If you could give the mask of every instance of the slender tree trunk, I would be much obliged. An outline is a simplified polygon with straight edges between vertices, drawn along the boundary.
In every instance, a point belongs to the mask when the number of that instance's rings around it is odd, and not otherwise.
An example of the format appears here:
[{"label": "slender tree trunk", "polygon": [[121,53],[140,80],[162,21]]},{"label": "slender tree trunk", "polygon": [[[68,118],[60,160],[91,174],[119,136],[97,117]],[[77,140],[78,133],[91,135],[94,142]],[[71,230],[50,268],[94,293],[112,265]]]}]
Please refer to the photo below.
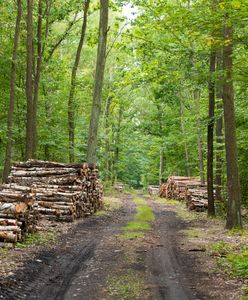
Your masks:
[{"label": "slender tree trunk", "polygon": [[86,31],[88,11],[90,0],[86,1],[84,1],[84,16],[80,39],[77,50],[76,56],[73,67],[71,77],[71,83],[68,102],[68,113],[69,145],[69,160],[70,162],[74,162],[75,157],[74,153],[75,141],[75,123],[74,98],[76,83],[76,77],[78,68],[80,61],[81,53],[84,41]]},{"label": "slender tree trunk", "polygon": [[31,0],[27,0],[27,55],[26,78],[26,87],[27,109],[27,114],[26,137],[26,159],[32,158],[33,156],[33,135],[34,137],[33,131],[34,127],[33,108],[33,79],[32,75],[33,71],[33,1]]},{"label": "slender tree trunk", "polygon": [[118,120],[116,136],[115,141],[114,162],[113,160],[113,181],[112,179],[113,184],[117,181],[118,173],[119,155],[119,146],[120,142],[121,124],[122,120],[123,110],[122,106],[120,106],[119,111]]},{"label": "slender tree trunk", "polygon": [[22,2],[23,1],[19,0],[17,2],[17,13],[15,30],[14,43],[12,55],[11,71],[10,82],[10,91],[9,108],[8,112],[7,131],[7,141],[5,158],[3,174],[3,181],[6,182],[10,169],[12,153],[12,142],[13,130],[12,132],[13,124],[13,118],[15,102],[15,89],[16,75],[17,53],[19,41],[20,31],[20,25],[22,13]]},{"label": "slender tree trunk", "polygon": [[[216,121],[216,172],[215,176],[216,196],[216,200],[223,202],[222,193],[222,173],[223,159],[222,155],[223,149],[223,119],[221,115]],[[222,95],[222,78],[221,74],[218,78],[216,86],[216,96],[217,100],[216,107],[219,112],[223,110]],[[217,69],[220,73],[222,70],[222,53],[221,48],[217,49],[217,56],[216,54],[217,62]]]},{"label": "slender tree trunk", "polygon": [[215,216],[214,195],[214,189],[213,185],[214,181],[213,176],[213,165],[214,149],[213,145],[214,133],[214,120],[215,98],[215,83],[214,76],[215,72],[216,56],[216,51],[212,49],[211,48],[210,59],[210,76],[208,89],[209,91],[209,98],[208,129],[207,144],[208,148],[207,159],[207,178],[208,200],[208,215],[211,216]]},{"label": "slender tree trunk", "polygon": [[190,167],[189,158],[188,147],[186,137],[186,132],[184,126],[184,122],[183,118],[184,112],[184,107],[183,102],[180,96],[180,115],[181,125],[181,129],[184,141],[185,155],[186,164],[187,176],[191,176],[191,171]]},{"label": "slender tree trunk", "polygon": [[106,162],[106,171],[107,169],[106,179],[109,180],[111,179],[111,161],[110,152],[110,148],[109,125],[109,114],[111,102],[112,98],[108,96],[106,104],[105,117],[105,144]]},{"label": "slender tree trunk", "polygon": [[236,132],[235,119],[234,97],[233,78],[232,71],[233,73],[233,64],[232,60],[233,50],[233,29],[230,25],[226,25],[224,29],[224,37],[223,60],[223,68],[225,73],[224,77],[223,88],[223,99],[224,113],[225,135],[226,160],[227,164],[227,189],[228,193],[227,216],[226,227],[229,229],[236,227],[242,227],[240,202],[241,200],[239,175],[237,157]]},{"label": "slender tree trunk", "polygon": [[163,182],[164,168],[164,160],[165,162],[164,150],[162,147],[160,150],[160,162],[159,177],[159,183],[161,184]]},{"label": "slender tree trunk", "polygon": [[97,57],[95,79],[94,92],[93,96],[90,123],[88,138],[87,157],[87,161],[91,163],[96,163],[96,159],[97,139],[99,120],[101,107],[101,100],[103,83],[104,77],[104,73],[106,58],[107,33],[108,31],[108,0],[100,0],[100,14],[99,31],[98,44]]},{"label": "slender tree trunk", "polygon": [[205,183],[204,172],[203,153],[203,144],[201,130],[200,121],[199,117],[200,113],[199,103],[200,99],[200,91],[199,89],[195,89],[193,93],[194,100],[196,109],[196,122],[197,132],[198,150],[198,157],[200,174],[200,178],[201,184],[203,184]]},{"label": "slender tree trunk", "polygon": [[[46,122],[48,125],[49,126],[52,115],[52,104],[49,100],[47,96],[48,96],[47,89],[46,91],[45,86],[43,83],[42,87],[43,91],[43,94],[46,100],[45,101],[45,110]],[[51,158],[51,154],[49,142],[44,145],[44,154],[45,160],[50,160]]]},{"label": "slender tree trunk", "polygon": [[32,138],[33,142],[32,153],[32,157],[35,158],[36,157],[37,145],[37,111],[39,92],[39,88],[40,78],[42,63],[42,12],[42,0],[39,0],[38,5],[38,15],[37,36],[37,57],[35,74],[34,79],[34,84],[33,105],[33,136]]}]

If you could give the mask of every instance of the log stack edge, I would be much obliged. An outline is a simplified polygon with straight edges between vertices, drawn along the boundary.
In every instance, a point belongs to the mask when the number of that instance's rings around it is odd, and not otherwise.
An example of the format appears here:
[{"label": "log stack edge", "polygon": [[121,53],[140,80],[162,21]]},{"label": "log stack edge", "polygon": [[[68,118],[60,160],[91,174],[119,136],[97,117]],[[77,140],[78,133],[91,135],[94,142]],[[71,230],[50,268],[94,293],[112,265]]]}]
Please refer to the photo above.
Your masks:
[{"label": "log stack edge", "polygon": [[29,160],[25,162],[14,163],[8,178],[8,183],[0,186],[0,247],[7,243],[14,243],[18,241],[22,241],[27,233],[36,231],[39,220],[44,218],[51,221],[62,221],[71,222],[78,218],[90,215],[94,213],[104,205],[102,200],[103,190],[102,184],[98,178],[98,170],[94,164],[89,164],[85,163],[79,164],[69,164],[54,162],[35,160]]}]

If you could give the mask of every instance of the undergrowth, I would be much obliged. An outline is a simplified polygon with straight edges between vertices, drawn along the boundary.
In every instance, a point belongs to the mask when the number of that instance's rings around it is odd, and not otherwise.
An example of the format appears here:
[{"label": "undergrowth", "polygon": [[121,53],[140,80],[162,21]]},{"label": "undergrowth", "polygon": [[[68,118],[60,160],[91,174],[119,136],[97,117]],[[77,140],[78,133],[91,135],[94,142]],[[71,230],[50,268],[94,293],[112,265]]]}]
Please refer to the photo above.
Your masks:
[{"label": "undergrowth", "polygon": [[218,257],[218,268],[225,273],[231,276],[240,278],[244,279],[248,279],[248,245],[246,244],[237,244],[237,245],[229,243],[222,241],[221,241],[212,245],[210,250],[210,254]]},{"label": "undergrowth", "polygon": [[38,233],[28,234],[24,242],[18,242],[16,245],[17,248],[21,248],[29,246],[46,244],[47,243],[55,240],[55,234],[52,232],[36,232]]}]

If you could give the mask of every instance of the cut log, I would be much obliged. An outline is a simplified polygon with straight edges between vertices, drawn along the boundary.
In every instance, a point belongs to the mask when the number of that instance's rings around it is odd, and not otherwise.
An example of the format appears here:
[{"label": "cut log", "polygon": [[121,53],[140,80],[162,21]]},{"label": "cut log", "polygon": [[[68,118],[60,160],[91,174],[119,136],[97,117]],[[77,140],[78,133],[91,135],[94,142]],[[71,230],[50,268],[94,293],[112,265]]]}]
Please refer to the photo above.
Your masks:
[{"label": "cut log", "polygon": [[0,203],[0,213],[6,213],[4,214],[12,213],[17,214],[22,213],[26,211],[28,207],[26,203],[22,202],[16,204],[8,203]]},{"label": "cut log", "polygon": [[0,240],[2,240],[6,242],[12,243],[16,243],[17,241],[17,235],[16,233],[8,232],[1,232],[0,230]]}]

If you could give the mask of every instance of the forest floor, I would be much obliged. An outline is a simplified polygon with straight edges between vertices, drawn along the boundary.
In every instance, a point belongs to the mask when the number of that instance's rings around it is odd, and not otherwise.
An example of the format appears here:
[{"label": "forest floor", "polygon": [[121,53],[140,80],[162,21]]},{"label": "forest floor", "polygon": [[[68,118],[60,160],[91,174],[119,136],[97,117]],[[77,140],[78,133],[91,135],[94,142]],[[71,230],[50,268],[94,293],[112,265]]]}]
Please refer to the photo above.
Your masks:
[{"label": "forest floor", "polygon": [[216,299],[221,300],[242,299],[244,293],[242,289],[247,283],[243,280],[232,277],[222,271],[218,266],[218,257],[224,256],[223,247],[226,243],[241,244],[248,241],[243,235],[228,235],[224,229],[222,221],[207,219],[205,213],[198,213],[188,212],[181,203],[138,194],[124,194],[105,196],[105,210],[99,212],[94,216],[70,224],[56,225],[48,232],[44,224],[44,232],[30,240],[23,246],[19,246],[11,250],[0,250],[0,299],[83,299],[87,300],[96,299],[120,299],[150,299],[154,300],[161,299],[175,300],[194,299]]}]

